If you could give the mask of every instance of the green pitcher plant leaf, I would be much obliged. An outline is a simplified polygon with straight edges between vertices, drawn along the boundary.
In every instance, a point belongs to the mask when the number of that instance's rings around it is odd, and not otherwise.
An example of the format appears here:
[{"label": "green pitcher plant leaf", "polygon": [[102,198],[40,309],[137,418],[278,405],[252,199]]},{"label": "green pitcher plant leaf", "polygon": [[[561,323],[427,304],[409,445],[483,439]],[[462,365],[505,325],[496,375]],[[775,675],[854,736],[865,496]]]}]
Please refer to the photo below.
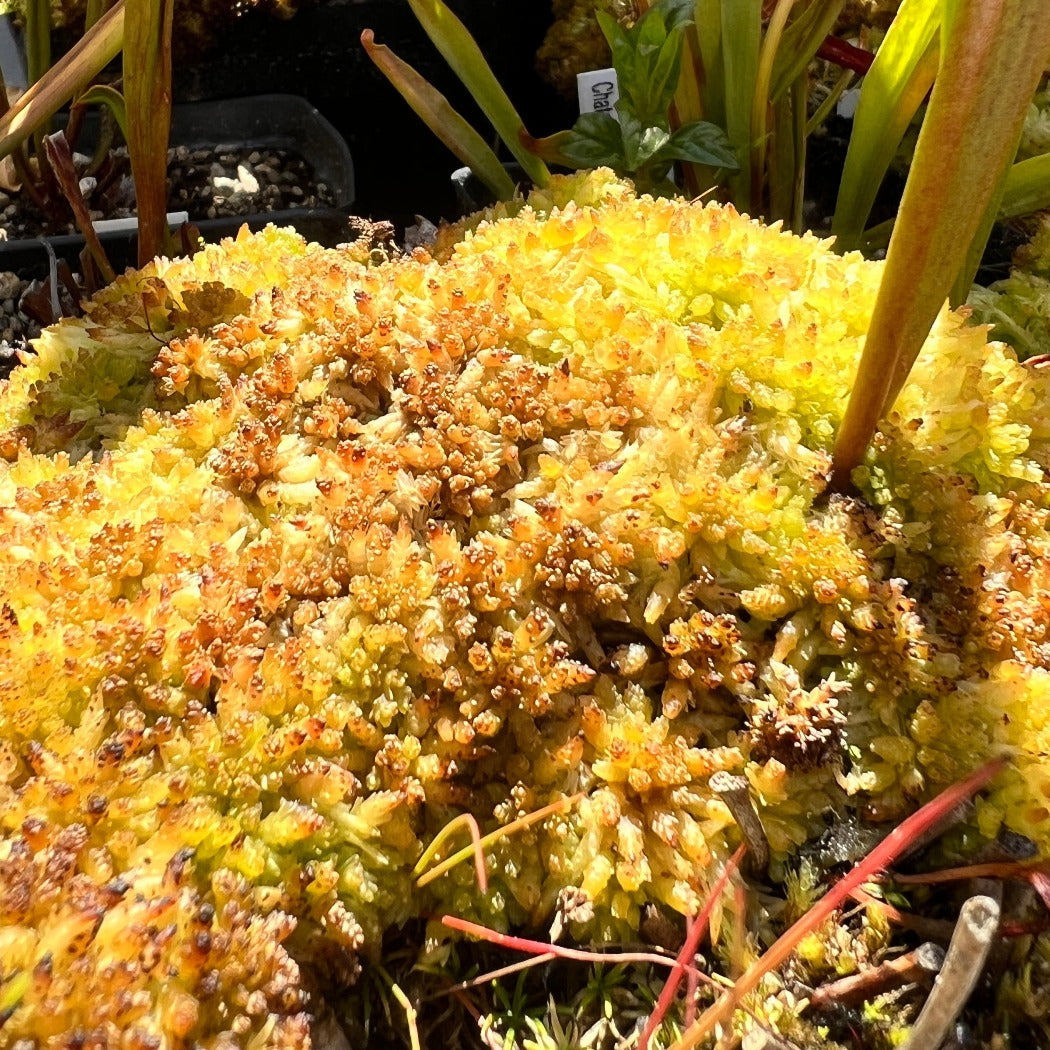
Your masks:
[{"label": "green pitcher plant leaf", "polygon": [[138,241],[139,266],[164,253],[168,238],[167,215],[167,153],[170,135],[172,90],[171,34],[174,0],[126,0],[123,89],[126,107],[127,141],[136,192],[139,236]]},{"label": "green pitcher plant leaf", "polygon": [[863,81],[838,195],[832,229],[841,251],[858,248],[875,198],[891,161],[910,123],[933,83],[937,68],[939,47],[937,31],[941,21],[941,3],[929,0],[904,0]]},{"label": "green pitcher plant leaf", "polygon": [[721,0],[721,51],[725,126],[729,141],[740,163],[740,169],[728,179],[732,197],[740,210],[754,213],[761,203],[752,198],[752,113],[758,69],[761,38],[762,0]]},{"label": "green pitcher plant leaf", "polygon": [[373,30],[367,29],[362,32],[361,42],[368,56],[431,130],[462,163],[468,166],[499,200],[510,200],[514,194],[514,183],[496,155],[480,135],[451,105],[443,94],[386,46],[375,43]]},{"label": "green pitcher plant leaf", "polygon": [[721,0],[696,0],[694,12],[694,30],[696,38],[700,102],[703,117],[722,127],[726,127],[725,77],[723,51]]},{"label": "green pitcher plant leaf", "polygon": [[127,109],[125,99],[121,93],[111,86],[96,84],[78,96],[75,103],[75,107],[84,107],[94,105],[105,106],[112,114],[126,142],[128,138]]},{"label": "green pitcher plant leaf", "polygon": [[24,21],[25,25],[24,40],[28,80],[30,86],[35,83],[44,75],[51,64],[51,16],[49,0],[27,0],[24,11]]},{"label": "green pitcher plant leaf", "polygon": [[549,172],[543,162],[524,147],[521,138],[524,125],[513,105],[496,78],[469,31],[441,0],[409,0],[409,4],[422,27],[486,116],[501,139],[535,185],[541,188],[549,183]]},{"label": "green pitcher plant leaf", "polygon": [[762,211],[763,187],[766,171],[766,158],[768,146],[768,122],[771,112],[770,87],[776,55],[789,16],[796,0],[776,0],[760,49],[752,100],[751,125],[751,155],[750,166],[751,188],[751,209]]},{"label": "green pitcher plant leaf", "polygon": [[839,488],[847,486],[851,470],[860,462],[878,421],[893,404],[961,269],[968,265],[976,235],[987,226],[984,216],[988,207],[998,207],[1003,181],[1016,151],[1027,107],[1050,55],[1050,25],[1043,0],[958,0],[945,22],[940,65],[889,246],[886,263],[855,382],[835,448],[832,484]]},{"label": "green pitcher plant leaf", "polygon": [[125,0],[119,0],[71,49],[0,118],[0,158],[8,155],[37,130],[46,127],[47,122],[66,103],[89,85],[94,78],[121,50],[124,40]]},{"label": "green pitcher plant leaf", "polygon": [[1007,175],[999,208],[999,217],[1006,219],[1033,213],[1050,207],[1050,153],[1045,153],[1017,163],[1012,166]]}]

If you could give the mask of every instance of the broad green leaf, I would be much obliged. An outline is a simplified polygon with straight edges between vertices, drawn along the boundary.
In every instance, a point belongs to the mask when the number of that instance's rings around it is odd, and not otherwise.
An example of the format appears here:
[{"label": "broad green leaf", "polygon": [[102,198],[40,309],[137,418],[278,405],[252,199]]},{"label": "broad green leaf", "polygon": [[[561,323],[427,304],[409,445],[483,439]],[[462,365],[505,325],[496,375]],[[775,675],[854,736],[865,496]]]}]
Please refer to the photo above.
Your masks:
[{"label": "broad green leaf", "polygon": [[684,29],[693,23],[695,18],[695,0],[659,0],[648,10],[658,10],[662,16],[667,33],[670,33],[677,29]]},{"label": "broad green leaf", "polygon": [[908,126],[933,83],[939,55],[938,29],[941,16],[941,4],[930,0],[904,0],[863,81],[841,181],[832,228],[840,250],[852,250],[858,246],[880,185]]},{"label": "broad green leaf", "polygon": [[668,129],[655,126],[650,126],[645,128],[640,137],[634,165],[636,170],[641,168],[658,155],[669,142],[671,135]]},{"label": "broad green leaf", "polygon": [[361,42],[369,57],[437,137],[466,165],[473,171],[499,200],[510,200],[514,194],[514,183],[495,154],[485,141],[451,105],[447,98],[386,46],[375,44],[373,30],[367,29],[361,33]]},{"label": "broad green leaf", "polygon": [[441,0],[409,0],[409,4],[423,28],[492,125],[504,143],[536,186],[543,187],[549,183],[549,172],[543,162],[524,147],[521,137],[524,127],[523,123],[468,30]]},{"label": "broad green leaf", "polygon": [[[626,86],[634,83],[634,60],[636,49],[626,28],[605,11],[598,11],[595,16],[609,46],[613,65]],[[624,85],[621,85],[621,92],[624,93]]]},{"label": "broad green leaf", "polygon": [[647,123],[665,119],[680,76],[683,39],[683,30],[676,30],[666,36],[658,52],[654,55],[648,70],[645,84],[644,105],[638,112],[638,117]]},{"label": "broad green leaf", "polygon": [[639,157],[642,147],[642,138],[646,129],[636,117],[630,107],[621,101],[617,103],[626,169],[628,172],[635,171],[640,165]]},{"label": "broad green leaf", "polygon": [[719,127],[707,122],[699,121],[684,126],[676,130],[659,150],[660,157],[734,170],[739,166],[725,134]]},{"label": "broad green leaf", "polygon": [[1045,17],[1044,0],[957,0],[933,91],[898,214],[859,369],[835,449],[834,484],[842,488],[867,447],[879,418],[892,406],[954,282],[972,262],[975,236],[987,226],[985,212],[999,203],[1006,174],[1017,149],[1025,114],[1050,54],[1050,19]]},{"label": "broad green leaf", "polygon": [[123,68],[123,91],[126,107],[127,143],[135,185],[138,219],[138,262],[142,267],[155,257],[164,253],[168,239],[167,212],[167,153],[170,135],[172,90],[171,36],[174,0],[127,0]]},{"label": "broad green leaf", "polygon": [[606,166],[623,171],[626,164],[620,125],[610,113],[587,113],[580,116],[572,129],[557,136],[557,155],[543,154],[553,162],[576,168],[590,168]]},{"label": "broad green leaf", "polygon": [[660,0],[647,9],[632,27],[626,28],[605,12],[598,12],[598,21],[610,47],[619,82],[620,96],[630,104],[639,120],[645,125],[656,124],[665,120],[679,80],[685,28],[691,23],[693,15],[693,0]]},{"label": "broad green leaf", "polygon": [[1033,213],[1050,207],[1050,153],[1045,153],[1025,160],[1013,165],[1007,175],[999,208],[999,218],[1011,218]]},{"label": "broad green leaf", "polygon": [[100,71],[120,52],[124,38],[125,0],[120,0],[69,51],[0,118],[0,158],[8,155],[38,129],[44,128],[55,112],[89,84]]}]

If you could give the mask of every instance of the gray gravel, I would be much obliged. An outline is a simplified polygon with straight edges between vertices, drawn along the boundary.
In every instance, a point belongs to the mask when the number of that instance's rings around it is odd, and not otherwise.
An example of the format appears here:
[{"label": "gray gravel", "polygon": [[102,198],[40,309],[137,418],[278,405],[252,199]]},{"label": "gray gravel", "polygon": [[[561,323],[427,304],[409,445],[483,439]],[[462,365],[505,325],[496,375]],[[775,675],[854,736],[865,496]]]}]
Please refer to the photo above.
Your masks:
[{"label": "gray gravel", "polygon": [[[169,151],[169,211],[188,211],[192,220],[239,216],[294,208],[329,207],[336,201],[325,183],[315,183],[311,168],[300,156],[281,150],[231,149],[220,153],[178,147]],[[15,273],[0,271],[0,378],[6,377],[16,362],[15,353],[39,334],[40,327],[19,308],[22,297],[42,283],[22,281]],[[133,187],[128,173],[126,152],[115,151],[124,170],[101,189],[94,177],[85,175],[80,182],[94,219],[126,217],[134,213]],[[44,232],[53,234],[77,232],[73,223],[45,230],[41,215],[19,198],[0,191],[0,240],[35,238]],[[86,166],[87,157],[77,157],[79,162]]]},{"label": "gray gravel", "polygon": [[[336,202],[327,184],[315,182],[312,170],[304,159],[286,150],[230,149],[220,153],[177,147],[168,152],[169,211],[188,211],[192,220],[237,216],[295,208],[327,207]],[[116,170],[101,186],[95,177],[84,174],[80,183],[93,218],[122,218],[134,214],[134,197],[126,151],[115,150]],[[44,217],[30,204],[0,191],[0,228],[9,240],[34,238],[43,233],[73,233],[77,231],[72,221],[45,229]],[[89,158],[78,156],[82,172]]]}]

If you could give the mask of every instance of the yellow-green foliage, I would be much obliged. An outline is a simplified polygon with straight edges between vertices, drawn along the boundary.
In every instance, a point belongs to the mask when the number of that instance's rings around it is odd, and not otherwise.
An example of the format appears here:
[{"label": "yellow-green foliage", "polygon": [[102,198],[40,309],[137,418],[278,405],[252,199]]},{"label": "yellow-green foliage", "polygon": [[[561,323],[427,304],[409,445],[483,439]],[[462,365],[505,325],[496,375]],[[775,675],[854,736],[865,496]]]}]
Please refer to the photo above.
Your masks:
[{"label": "yellow-green foliage", "polygon": [[[1002,821],[1050,846],[1047,509],[1050,381],[945,312],[851,497],[827,497],[830,454],[870,314],[881,267],[742,218],[729,208],[641,198],[603,172],[561,180],[512,216],[459,229],[463,242],[372,267],[273,229],[125,276],[95,300],[87,317],[52,327],[0,394],[0,1014],[0,1048],[31,1037],[41,1046],[208,1046],[303,1046],[310,980],[338,987],[391,923],[450,910],[496,924],[545,922],[568,886],[594,901],[594,919],[570,926],[577,935],[622,936],[648,900],[691,911],[739,837],[727,807],[706,786],[717,769],[745,773],[781,861],[838,813],[892,821],[1005,745],[1017,759],[979,805],[979,829],[992,835]],[[489,853],[490,893],[482,900],[467,864],[417,890],[411,871],[426,842],[457,812],[473,811],[485,831],[578,792],[572,809],[500,841]]]},{"label": "yellow-green foliage", "polygon": [[1039,217],[1034,236],[1015,255],[1009,276],[987,287],[973,286],[968,301],[975,322],[992,325],[992,335],[1011,344],[1022,361],[1050,353],[1050,213],[1044,213]]}]

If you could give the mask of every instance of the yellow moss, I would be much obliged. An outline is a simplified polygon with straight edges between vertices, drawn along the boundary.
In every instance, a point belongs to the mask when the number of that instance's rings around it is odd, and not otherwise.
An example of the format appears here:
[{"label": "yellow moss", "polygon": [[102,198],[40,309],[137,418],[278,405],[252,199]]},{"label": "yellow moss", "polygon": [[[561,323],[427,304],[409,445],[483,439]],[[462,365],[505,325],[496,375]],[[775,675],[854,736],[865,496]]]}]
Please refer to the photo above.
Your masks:
[{"label": "yellow moss", "polygon": [[[154,952],[176,975],[164,997],[142,961],[122,975],[146,1037],[214,1039],[230,1025],[230,1045],[279,1046],[307,1022],[298,979],[278,945],[294,931],[295,958],[350,981],[357,951],[376,950],[387,925],[445,909],[499,923],[547,922],[563,890],[581,889],[595,906],[581,933],[622,938],[651,901],[690,913],[740,838],[726,805],[707,785],[716,770],[745,774],[779,860],[846,815],[894,821],[1003,746],[1018,758],[980,803],[978,825],[987,834],[1004,824],[1049,847],[1047,530],[1050,381],[946,312],[848,498],[826,496],[830,451],[863,342],[881,268],[713,206],[642,198],[603,172],[554,180],[551,190],[463,225],[440,249],[372,266],[274,229],[120,278],[81,320],[62,322],[0,393],[0,938],[21,961],[0,974],[0,1002],[16,1004],[0,1048],[36,1027],[56,994],[53,1032],[74,1031],[89,1004],[115,996],[112,953]],[[484,832],[578,791],[582,802],[493,846],[485,900],[463,867],[416,891],[411,871],[427,840],[460,811],[474,812]],[[196,992],[192,913],[208,906],[219,975],[213,993]],[[116,930],[153,906],[170,911],[170,940]],[[57,992],[25,980],[50,954]]]}]

